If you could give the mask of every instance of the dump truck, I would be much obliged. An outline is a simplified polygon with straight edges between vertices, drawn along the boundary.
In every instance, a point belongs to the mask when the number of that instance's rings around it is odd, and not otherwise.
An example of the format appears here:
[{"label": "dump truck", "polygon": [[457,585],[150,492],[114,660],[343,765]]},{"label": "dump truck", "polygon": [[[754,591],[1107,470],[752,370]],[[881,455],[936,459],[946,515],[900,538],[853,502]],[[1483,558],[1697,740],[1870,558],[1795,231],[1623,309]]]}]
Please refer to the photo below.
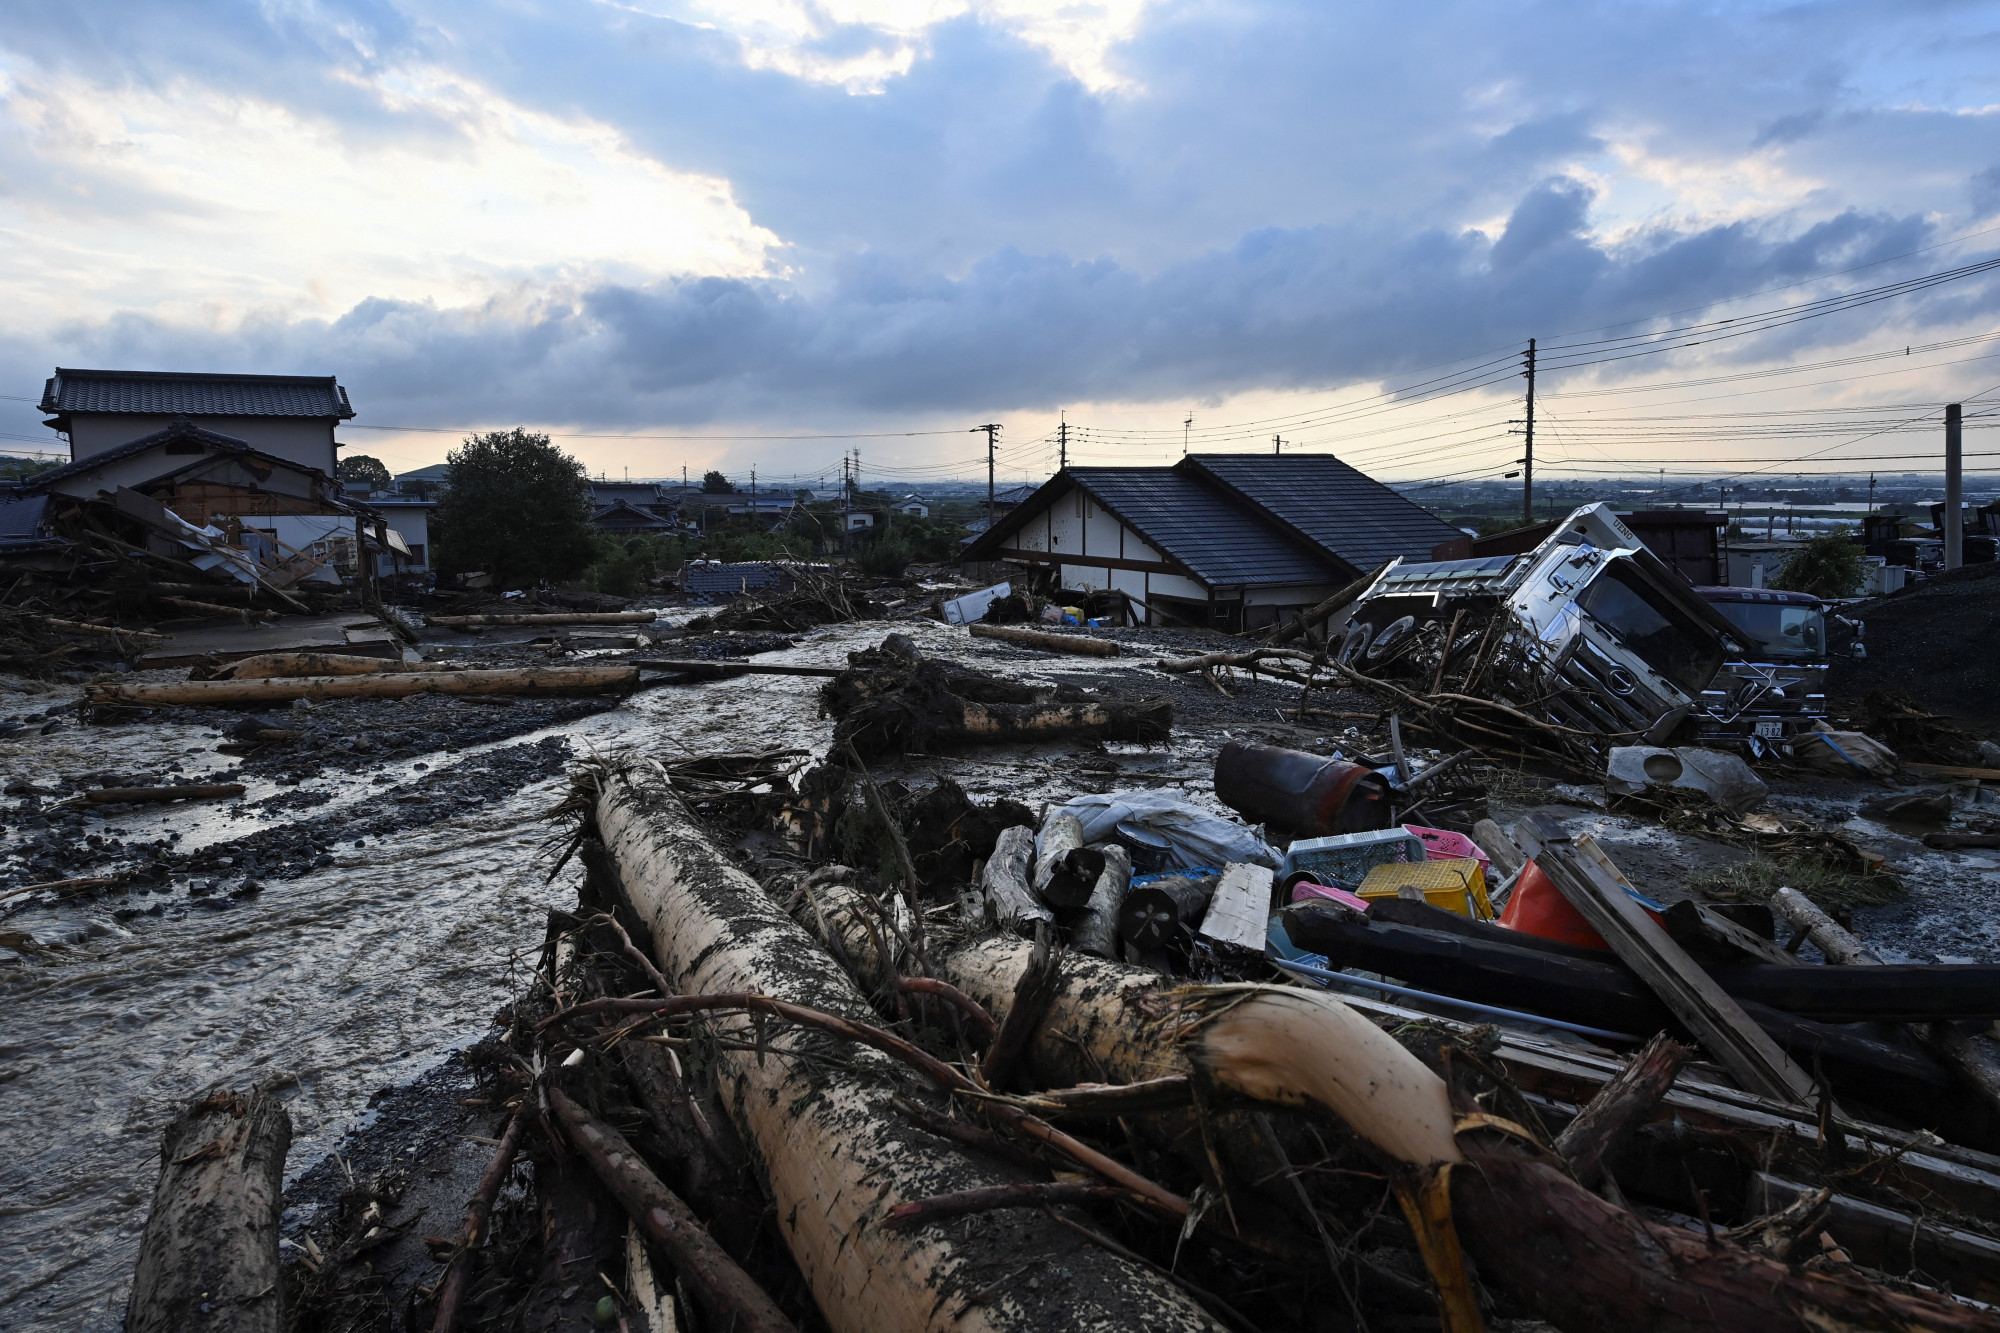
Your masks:
[{"label": "dump truck", "polygon": [[1420,679],[1484,653],[1490,664],[1475,673],[1477,690],[1549,722],[1604,738],[1604,747],[1641,740],[1650,745],[1694,737],[1705,722],[1711,687],[1726,662],[1752,656],[1733,623],[1642,542],[1605,502],[1577,508],[1535,549],[1524,554],[1426,562],[1394,562],[1376,577],[1365,592],[1329,623],[1329,642],[1339,661],[1363,671],[1403,667]]}]

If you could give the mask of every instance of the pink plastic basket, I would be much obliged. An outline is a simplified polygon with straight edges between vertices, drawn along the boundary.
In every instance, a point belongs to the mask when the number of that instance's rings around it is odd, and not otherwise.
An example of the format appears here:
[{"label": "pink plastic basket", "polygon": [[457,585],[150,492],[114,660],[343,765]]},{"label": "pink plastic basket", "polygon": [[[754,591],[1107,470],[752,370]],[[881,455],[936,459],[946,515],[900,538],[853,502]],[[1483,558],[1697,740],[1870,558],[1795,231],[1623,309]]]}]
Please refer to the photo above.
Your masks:
[{"label": "pink plastic basket", "polygon": [[1405,832],[1417,837],[1425,844],[1427,859],[1475,859],[1481,862],[1485,877],[1491,880],[1491,862],[1486,853],[1469,837],[1452,831],[1406,824],[1402,826]]},{"label": "pink plastic basket", "polygon": [[1294,903],[1316,898],[1330,900],[1357,911],[1365,912],[1369,906],[1366,901],[1344,890],[1307,881],[1301,881],[1293,887],[1290,900]]}]

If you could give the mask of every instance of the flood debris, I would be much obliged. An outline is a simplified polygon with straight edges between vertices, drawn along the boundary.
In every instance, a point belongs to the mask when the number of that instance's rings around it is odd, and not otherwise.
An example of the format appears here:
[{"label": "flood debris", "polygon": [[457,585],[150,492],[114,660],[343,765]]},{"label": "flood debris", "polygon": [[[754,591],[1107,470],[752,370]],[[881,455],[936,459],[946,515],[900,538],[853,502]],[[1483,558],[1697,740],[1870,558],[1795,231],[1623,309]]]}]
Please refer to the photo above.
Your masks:
[{"label": "flood debris", "polygon": [[421,694],[522,696],[575,695],[624,692],[639,687],[641,670],[635,665],[619,663],[567,666],[425,672],[394,672],[299,677],[279,676],[244,679],[215,679],[177,683],[97,683],[87,687],[86,700],[95,708],[222,707],[300,700],[355,698],[403,698]]},{"label": "flood debris", "polygon": [[1172,704],[1159,697],[1128,701],[1089,694],[1067,683],[1040,687],[921,655],[907,636],[890,635],[879,648],[849,654],[850,667],[828,683],[821,696],[825,711],[835,718],[835,746],[852,746],[863,756],[916,753],[1014,741],[1082,737],[1157,744],[1172,732]]}]

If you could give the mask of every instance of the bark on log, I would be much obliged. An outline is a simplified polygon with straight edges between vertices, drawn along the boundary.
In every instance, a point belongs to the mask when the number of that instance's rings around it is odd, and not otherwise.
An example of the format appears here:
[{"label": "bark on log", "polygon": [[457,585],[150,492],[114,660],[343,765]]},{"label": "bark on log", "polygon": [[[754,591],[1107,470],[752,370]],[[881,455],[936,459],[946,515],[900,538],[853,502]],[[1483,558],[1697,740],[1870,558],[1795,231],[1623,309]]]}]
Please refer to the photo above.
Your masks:
[{"label": "bark on log", "polygon": [[167,640],[170,635],[95,624],[48,617],[42,617],[44,623],[56,629],[151,640]]},{"label": "bark on log", "polygon": [[1033,894],[1028,877],[1034,842],[1034,832],[1024,825],[1002,830],[981,874],[981,889],[988,917],[1003,929],[1031,928],[1036,921],[1053,922],[1053,914]]},{"label": "bark on log", "polygon": [[[1081,822],[1073,815],[1052,810],[1035,842],[1035,862],[1032,879],[1033,887],[1037,897],[1052,906],[1077,906],[1075,901],[1054,901],[1049,898],[1049,885],[1058,873],[1067,869],[1064,858],[1072,851],[1082,848],[1084,842]],[[1093,878],[1083,886],[1083,894],[1087,897]]]},{"label": "bark on log", "polygon": [[1796,929],[1806,930],[1808,938],[1819,948],[1830,964],[1846,966],[1880,965],[1882,960],[1797,890],[1781,886],[1772,896],[1769,903],[1774,911]]},{"label": "bark on log", "polygon": [[575,666],[258,679],[92,685],[87,688],[88,701],[95,706],[222,706],[310,699],[369,697],[403,698],[420,694],[558,696],[609,693],[638,688],[640,669],[628,664],[594,664]]},{"label": "bark on log", "polygon": [[583,625],[652,623],[657,618],[654,611],[628,611],[591,613],[580,612],[558,613],[490,614],[454,616],[431,616],[426,618],[426,623],[433,626],[456,628],[487,626]]},{"label": "bark on log", "polygon": [[1119,844],[1102,844],[1105,866],[1076,922],[1071,927],[1070,939],[1073,950],[1105,958],[1115,958],[1118,953],[1117,916],[1131,878],[1130,853]]},{"label": "bark on log", "polygon": [[[790,1026],[766,1029],[760,1050],[724,1050],[719,1071],[730,1113],[762,1159],[780,1228],[823,1314],[836,1333],[941,1333],[945,1330],[1217,1330],[1219,1326],[1179,1291],[1152,1273],[1086,1245],[1043,1216],[1004,1213],[980,1220],[975,1244],[964,1222],[895,1233],[878,1224],[895,1203],[1005,1182],[994,1171],[933,1139],[888,1110],[891,1098],[910,1081],[901,1068],[873,1050],[841,1044],[837,1064],[823,1067],[794,1057],[828,1050],[825,1039]],[[658,765],[642,762],[609,775],[596,807],[597,821],[635,907],[649,927],[661,970],[685,992],[752,990],[870,1023],[875,1016],[849,978],[745,873],[704,838]],[[970,1299],[995,1273],[1023,1265],[1067,1267],[1073,1280],[1031,1288],[1016,1282],[981,1304]],[[725,1034],[751,1043],[758,1032],[747,1016],[717,1014],[711,1021]]]},{"label": "bark on log", "polygon": [[238,680],[464,670],[459,666],[441,663],[408,663],[393,659],[352,654],[305,652],[274,652],[241,659],[226,665],[205,678]]},{"label": "bark on log", "polygon": [[1145,700],[1128,704],[990,704],[967,701],[963,708],[962,725],[957,735],[940,728],[937,739],[987,743],[1045,739],[1059,736],[1096,734],[1106,738],[1156,744],[1165,740],[1171,731],[1171,704],[1165,700]]},{"label": "bark on log", "polygon": [[1520,870],[1526,861],[1519,849],[1494,820],[1487,818],[1479,820],[1474,826],[1472,837],[1481,850],[1485,851],[1502,877],[1511,876]]},{"label": "bark on log", "polygon": [[167,1129],[162,1141],[162,1166],[142,1240],[126,1317],[127,1333],[275,1333],[286,1326],[278,1245],[284,1160],[291,1140],[291,1125],[283,1107],[266,1095],[216,1091],[190,1104]]},{"label": "bark on log", "polygon": [[617,1130],[589,1115],[558,1088],[548,1090],[549,1103],[564,1126],[566,1134],[602,1182],[637,1221],[695,1295],[710,1326],[739,1328],[746,1333],[794,1333],[794,1326],[760,1286],[722,1249],[686,1204],[664,1186]]},{"label": "bark on log", "polygon": [[82,793],[82,801],[94,804],[140,803],[162,803],[180,800],[210,800],[242,796],[247,788],[240,782],[219,784],[132,788],[95,789]]},{"label": "bark on log", "polygon": [[1057,653],[1103,657],[1116,656],[1120,651],[1119,643],[1112,640],[987,625],[976,623],[967,627],[971,636],[999,640]]},{"label": "bark on log", "polygon": [[1603,1178],[1606,1159],[1615,1154],[1624,1139],[1643,1122],[1672,1085],[1681,1067],[1695,1054],[1691,1048],[1658,1035],[1634,1056],[1627,1066],[1594,1097],[1556,1140],[1556,1150],[1567,1160],[1578,1182],[1594,1190]]}]

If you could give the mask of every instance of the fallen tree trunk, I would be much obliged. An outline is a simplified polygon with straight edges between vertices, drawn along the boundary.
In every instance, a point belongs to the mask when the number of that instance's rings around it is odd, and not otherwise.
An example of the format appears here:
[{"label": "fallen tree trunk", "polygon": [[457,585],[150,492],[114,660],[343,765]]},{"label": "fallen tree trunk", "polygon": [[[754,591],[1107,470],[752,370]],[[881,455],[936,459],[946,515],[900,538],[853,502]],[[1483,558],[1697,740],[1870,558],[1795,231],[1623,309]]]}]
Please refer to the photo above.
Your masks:
[{"label": "fallen tree trunk", "polygon": [[1268,634],[1266,642],[1272,645],[1284,644],[1298,637],[1355,601],[1395,561],[1392,560],[1349,583],[1316,605],[1282,626],[1276,627]]},{"label": "fallen tree trunk", "polygon": [[309,652],[274,652],[241,659],[222,667],[203,679],[232,679],[236,680],[424,672],[440,672],[462,670],[466,668],[443,663],[407,662],[393,659],[349,654]]},{"label": "fallen tree trunk", "polygon": [[1032,892],[1028,877],[1035,839],[1034,831],[1024,826],[1015,826],[1002,831],[982,870],[980,884],[987,918],[1003,929],[1033,928],[1034,923],[1053,921],[1053,915]]},{"label": "fallen tree trunk", "polygon": [[[1898,1292],[1855,1278],[1800,1271],[1721,1241],[1647,1221],[1588,1192],[1555,1159],[1494,1130],[1456,1127],[1442,1081],[1390,1038],[1329,995],[1275,987],[1218,987],[1161,997],[1171,980],[1098,960],[1074,959],[1033,1053],[1054,1066],[1074,1065],[1077,1048],[1087,1048],[1109,1077],[1134,1082],[1159,1077],[1178,1061],[1197,1068],[1221,1089],[1259,1100],[1332,1112],[1393,1160],[1465,1162],[1447,1174],[1456,1235],[1489,1281],[1508,1289],[1559,1328],[1582,1333],[1617,1327],[1676,1333],[1824,1333],[1828,1330],[1997,1330],[2000,1317],[1938,1297]],[[1001,1015],[1028,960],[1028,943],[992,937],[932,959],[938,971]],[[1189,1022],[1203,1004],[1214,1004],[1217,1016]],[[1181,1041],[1165,1035],[1179,1025]]]},{"label": "fallen tree trunk", "polygon": [[141,1245],[124,1327],[131,1333],[225,1333],[277,1333],[286,1326],[278,1246],[284,1160],[291,1141],[291,1123],[282,1106],[266,1095],[216,1091],[189,1105],[168,1128],[162,1140],[160,1173]]},{"label": "fallen tree trunk", "polygon": [[168,604],[210,616],[223,616],[242,619],[253,622],[262,619],[275,619],[278,613],[267,610],[258,610],[247,607],[233,607],[176,596],[165,596],[160,599]]},{"label": "fallen tree trunk", "polygon": [[989,743],[1045,739],[1058,736],[1095,734],[1107,739],[1157,744],[1169,737],[1171,726],[1171,703],[1161,698],[1130,704],[1099,703],[997,704],[965,702],[959,731],[939,729],[936,739]]},{"label": "fallen tree trunk", "polygon": [[[877,1051],[840,1045],[838,1062],[822,1065],[812,1057],[829,1050],[826,1039],[793,1027],[768,1027],[743,1015],[717,1015],[709,1021],[746,1048],[721,1051],[719,1073],[728,1112],[762,1161],[780,1230],[829,1325],[839,1333],[926,1333],[931,1330],[1218,1330],[1212,1320],[1172,1285],[1147,1270],[1082,1243],[1075,1234],[1040,1215],[1009,1213],[898,1232],[880,1226],[895,1204],[1006,1183],[992,1168],[942,1145],[889,1110],[890,1100],[913,1081]],[[649,927],[661,971],[684,992],[754,991],[866,1023],[875,1017],[850,979],[748,876],[703,837],[659,766],[641,762],[608,776],[596,804],[596,821],[636,912]],[[1010,1284],[998,1300],[987,1295],[994,1273],[1060,1265],[1074,1276],[1066,1283]]]},{"label": "fallen tree trunk", "polygon": [[770,1297],[717,1243],[685,1203],[665,1187],[615,1129],[589,1115],[559,1089],[549,1089],[548,1100],[571,1141],[606,1186],[665,1255],[676,1273],[695,1294],[705,1318],[716,1327],[734,1327],[748,1333],[794,1333],[794,1327]]},{"label": "fallen tree trunk", "polygon": [[654,611],[551,613],[493,614],[425,617],[427,625],[450,628],[464,628],[488,626],[584,625],[652,623],[657,618]]},{"label": "fallen tree trunk", "polygon": [[640,677],[638,667],[624,664],[426,672],[395,672],[365,675],[91,685],[87,692],[88,701],[95,706],[219,706],[311,699],[370,697],[402,698],[420,694],[553,696],[610,693],[637,688]]},{"label": "fallen tree trunk", "polygon": [[1058,653],[1104,657],[1119,655],[1120,647],[1116,641],[1076,635],[1069,635],[975,623],[967,627],[971,636],[998,640]]},{"label": "fallen tree trunk", "polygon": [[82,793],[82,801],[94,804],[142,803],[162,803],[180,800],[208,800],[242,796],[247,788],[239,783],[130,788],[95,789]]},{"label": "fallen tree trunk", "polygon": [[41,617],[44,623],[56,629],[141,639],[164,640],[172,636],[164,634],[48,617]]}]

